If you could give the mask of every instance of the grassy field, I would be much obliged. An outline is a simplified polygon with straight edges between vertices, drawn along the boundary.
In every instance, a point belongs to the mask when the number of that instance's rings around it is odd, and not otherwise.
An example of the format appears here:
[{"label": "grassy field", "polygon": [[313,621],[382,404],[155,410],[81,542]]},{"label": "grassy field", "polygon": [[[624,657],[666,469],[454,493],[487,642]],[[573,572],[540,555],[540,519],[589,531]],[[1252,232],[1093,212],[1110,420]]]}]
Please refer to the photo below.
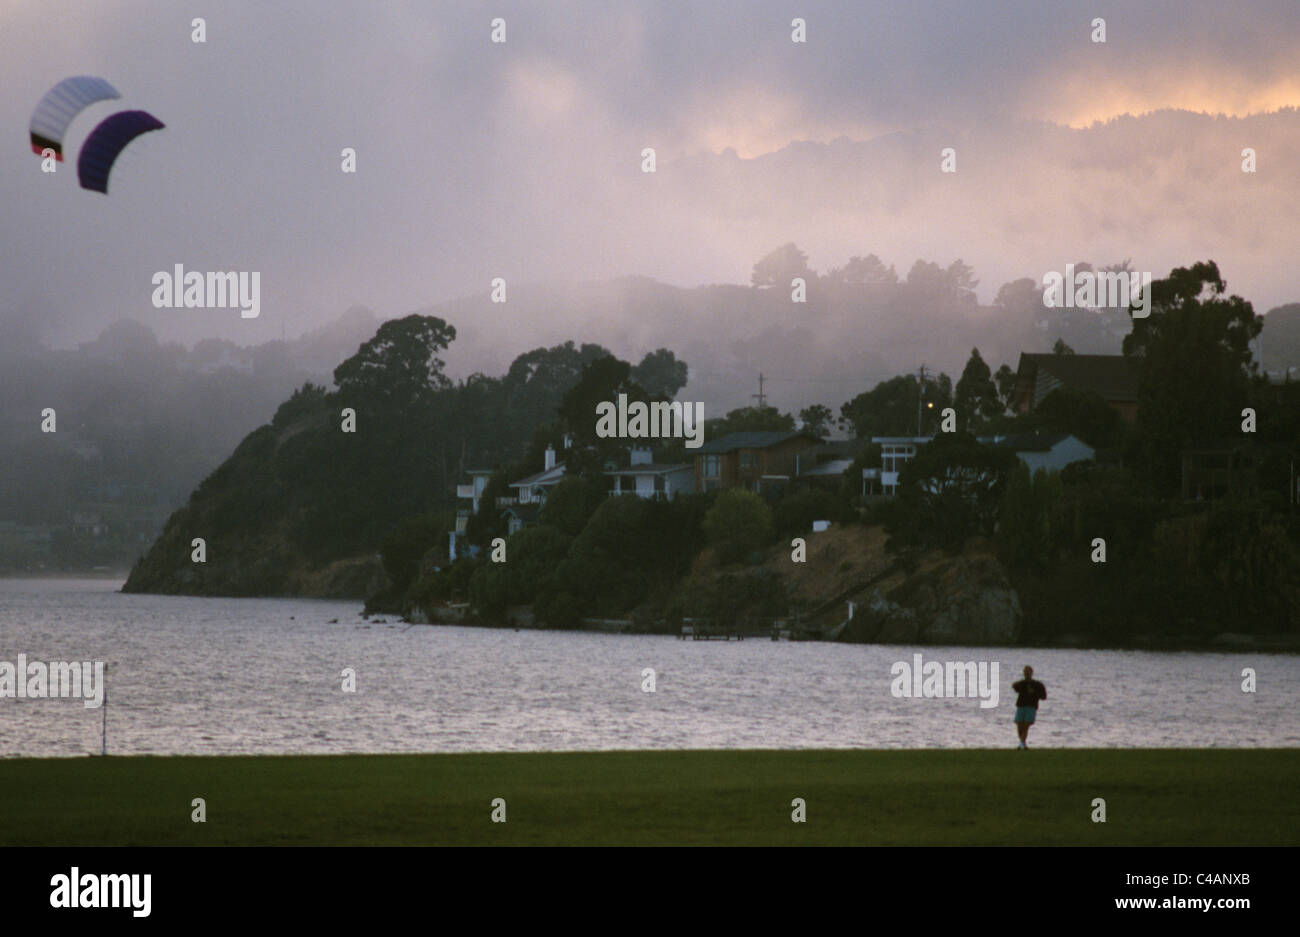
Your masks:
[{"label": "grassy field", "polygon": [[[1237,845],[1300,844],[1300,750],[1007,750],[921,751],[730,751],[242,757],[131,757],[0,760],[0,844],[84,845],[177,844],[834,844]],[[207,823],[191,823],[191,800],[206,798]],[[506,799],[507,823],[491,823],[492,799]],[[793,798],[806,800],[807,823],[791,822]],[[1091,822],[1092,800],[1106,800],[1107,823]]]}]

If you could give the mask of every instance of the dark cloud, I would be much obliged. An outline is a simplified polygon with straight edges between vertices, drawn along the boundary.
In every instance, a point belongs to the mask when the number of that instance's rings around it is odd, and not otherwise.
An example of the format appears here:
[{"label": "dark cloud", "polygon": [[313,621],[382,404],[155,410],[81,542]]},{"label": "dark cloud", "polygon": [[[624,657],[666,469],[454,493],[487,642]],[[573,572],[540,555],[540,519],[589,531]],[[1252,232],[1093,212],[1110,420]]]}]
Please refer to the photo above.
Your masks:
[{"label": "dark cloud", "polygon": [[[1258,122],[1121,123],[1083,134],[1023,120],[1075,125],[1165,106],[1247,113],[1300,102],[1292,65],[1300,48],[1300,22],[1291,3],[1156,2],[1137,10],[1099,3],[758,3],[333,4],[229,2],[205,13],[163,3],[59,5],[23,0],[9,7],[0,44],[3,123],[13,144],[0,152],[0,271],[10,302],[41,310],[52,338],[85,339],[118,317],[137,317],[169,339],[217,335],[248,343],[306,330],[362,302],[389,316],[487,287],[490,278],[595,280],[634,272],[681,284],[746,280],[753,259],[792,238],[823,268],[870,250],[906,268],[917,256],[974,263],[987,301],[1000,282],[1078,259],[1148,258],[1154,270],[1215,255],[1236,288],[1263,306],[1295,298],[1283,274],[1297,227],[1282,207],[1295,204],[1295,114]],[[121,106],[149,109],[168,125],[129,148],[105,198],[78,190],[70,163],[54,178],[43,177],[22,142],[32,105],[61,76],[82,73],[108,75],[124,94]],[[154,310],[149,275],[177,263],[193,269],[261,270],[263,316],[250,322],[227,310]],[[957,177],[939,177],[936,144],[960,140]],[[1242,146],[1260,147],[1260,173],[1246,180],[1232,170]],[[113,107],[104,103],[74,124],[70,150]],[[503,48],[487,42],[491,15],[506,17],[509,41]],[[659,150],[659,174],[642,175],[638,155],[644,145]],[[339,150],[357,147],[360,172],[341,174]],[[189,42],[193,15],[207,15],[208,43]],[[793,16],[808,20],[808,45],[788,41]],[[1107,17],[1107,45],[1087,39],[1094,16]]]}]

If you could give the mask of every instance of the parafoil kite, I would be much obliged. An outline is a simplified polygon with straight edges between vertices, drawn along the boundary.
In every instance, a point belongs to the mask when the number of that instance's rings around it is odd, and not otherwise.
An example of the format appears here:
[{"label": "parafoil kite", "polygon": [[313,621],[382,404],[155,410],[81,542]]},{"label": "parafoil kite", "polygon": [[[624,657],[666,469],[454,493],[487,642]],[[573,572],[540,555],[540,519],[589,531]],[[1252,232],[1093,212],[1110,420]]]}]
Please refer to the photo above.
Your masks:
[{"label": "parafoil kite", "polygon": [[32,115],[30,126],[31,148],[36,154],[41,155],[45,149],[53,149],[56,160],[63,161],[62,148],[63,136],[72,120],[86,107],[101,100],[120,98],[120,94],[105,79],[89,76],[75,76],[61,81],[43,96]]},{"label": "parafoil kite", "polygon": [[122,150],[135,138],[147,132],[162,129],[165,125],[145,111],[134,110],[115,113],[104,120],[93,130],[84,143],[78,159],[78,178],[83,188],[107,194],[108,178],[114,162]]}]

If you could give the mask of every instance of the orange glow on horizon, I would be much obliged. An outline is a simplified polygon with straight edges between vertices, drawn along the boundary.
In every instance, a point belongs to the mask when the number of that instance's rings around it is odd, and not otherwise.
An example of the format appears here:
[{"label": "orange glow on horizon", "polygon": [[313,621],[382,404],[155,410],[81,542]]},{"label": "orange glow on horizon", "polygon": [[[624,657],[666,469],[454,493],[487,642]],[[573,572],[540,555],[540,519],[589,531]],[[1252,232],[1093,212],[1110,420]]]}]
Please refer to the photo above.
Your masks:
[{"label": "orange glow on horizon", "polygon": [[1238,118],[1271,113],[1300,106],[1300,81],[1290,79],[1267,86],[1250,85],[1229,76],[1219,82],[1201,75],[1191,80],[1168,79],[1129,84],[1123,87],[1097,85],[1091,75],[1079,75],[1068,83],[1056,97],[1060,103],[1043,109],[1042,117],[1075,129],[1081,129],[1126,115],[1139,116],[1161,110],[1179,110]]},{"label": "orange glow on horizon", "polygon": [[[1010,112],[1028,120],[1041,120],[1078,130],[1126,116],[1140,117],[1163,109],[1239,118],[1268,114],[1300,106],[1300,79],[1288,78],[1270,83],[1255,82],[1236,74],[1189,76],[1156,68],[1120,80],[1085,69],[1072,72],[1049,86],[1038,86]],[[733,149],[739,158],[748,160],[779,151],[800,140],[827,144],[841,136],[860,143],[880,134],[908,129],[901,126],[876,126],[862,122],[850,124],[816,119],[795,96],[752,86],[709,95],[696,103],[676,143],[678,152],[722,152]]]}]

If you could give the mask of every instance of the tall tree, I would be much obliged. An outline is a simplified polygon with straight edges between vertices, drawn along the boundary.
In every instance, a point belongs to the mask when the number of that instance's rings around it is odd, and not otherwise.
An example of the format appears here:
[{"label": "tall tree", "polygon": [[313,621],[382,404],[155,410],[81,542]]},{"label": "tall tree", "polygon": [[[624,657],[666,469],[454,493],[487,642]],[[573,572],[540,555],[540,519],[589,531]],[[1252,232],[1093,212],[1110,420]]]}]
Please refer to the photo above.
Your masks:
[{"label": "tall tree", "polygon": [[672,351],[661,348],[645,355],[639,364],[631,369],[631,378],[649,393],[670,400],[686,385],[688,378],[688,370],[686,362],[678,360]]},{"label": "tall tree", "polygon": [[549,348],[537,348],[516,357],[501,382],[504,404],[492,420],[494,431],[502,438],[512,440],[512,455],[517,457],[525,447],[522,441],[529,439],[537,428],[554,420],[564,395],[579,382],[585,367],[596,360],[610,355],[609,351],[597,344],[584,344],[579,347],[569,341]]},{"label": "tall tree", "polygon": [[450,387],[450,381],[443,373],[444,362],[437,356],[456,338],[456,329],[438,317],[411,315],[404,318],[384,322],[371,339],[361,345],[358,352],[335,368],[334,378],[341,394],[355,394],[361,398],[369,398],[400,406],[427,403],[434,392]]},{"label": "tall tree", "polygon": [[921,435],[935,431],[939,412],[952,403],[953,391],[951,380],[945,373],[926,377],[923,394],[917,375],[901,375],[879,383],[871,391],[863,392],[841,406],[841,421],[852,425],[856,438],[869,438],[873,436],[909,436],[917,433],[918,404],[921,404]]},{"label": "tall tree", "polygon": [[892,264],[887,267],[874,252],[865,257],[853,256],[844,267],[831,269],[826,276],[830,280],[851,285],[882,284],[897,284],[899,278]]},{"label": "tall tree", "polygon": [[789,431],[795,428],[794,417],[788,413],[782,413],[774,406],[738,408],[728,412],[723,419],[706,420],[706,438],[711,439],[738,432],[775,431]]},{"label": "tall tree", "polygon": [[1022,314],[1032,314],[1043,309],[1042,298],[1043,289],[1031,278],[1023,278],[1003,284],[999,289],[993,304],[1001,310]]},{"label": "tall tree", "polygon": [[833,418],[833,413],[829,408],[821,404],[815,404],[800,411],[799,417],[804,429],[823,439],[827,438],[830,434],[830,424]]},{"label": "tall tree", "polygon": [[998,506],[1006,480],[1018,460],[1010,450],[982,446],[968,432],[940,434],[905,465],[900,477],[901,491],[897,507],[887,525],[891,537],[890,547],[936,546],[955,553],[960,550],[966,538],[974,534],[992,535],[996,523]]},{"label": "tall tree", "polygon": [[795,277],[802,277],[810,281],[815,275],[807,263],[807,255],[798,248],[794,243],[790,242],[769,253],[754,265],[750,283],[755,287],[765,287],[772,286],[789,288],[791,279]]},{"label": "tall tree", "polygon": [[955,389],[954,405],[963,429],[971,429],[999,415],[1001,407],[996,386],[992,380],[989,367],[983,360],[977,348],[973,348],[971,354]]},{"label": "tall tree", "polygon": [[1005,331],[1007,342],[1022,348],[1036,348],[1042,339],[1041,330],[1047,326],[1050,311],[1043,306],[1043,290],[1040,284],[1031,278],[1024,278],[1001,285],[993,301],[998,325]]},{"label": "tall tree", "polygon": [[1241,410],[1249,405],[1250,380],[1255,368],[1250,344],[1262,329],[1262,318],[1254,313],[1252,305],[1237,295],[1226,295],[1226,285],[1214,261],[1207,261],[1171,271],[1169,277],[1152,282],[1150,315],[1133,319],[1133,330],[1123,341],[1124,354],[1141,360],[1138,427],[1141,435],[1141,455],[1149,480],[1162,490],[1174,490],[1179,484],[1180,451],[1203,439],[1241,436]]},{"label": "tall tree", "polygon": [[926,296],[948,300],[959,300],[964,303],[975,301],[974,289],[980,281],[974,277],[973,268],[958,259],[945,269],[936,263],[918,259],[909,271],[906,282],[908,287]]},{"label": "tall tree", "polygon": [[956,296],[964,298],[968,297],[973,298],[975,288],[980,282],[974,275],[974,270],[972,266],[966,264],[959,258],[949,265],[946,272],[950,288]]},{"label": "tall tree", "polygon": [[626,394],[628,401],[649,401],[652,397],[631,378],[631,365],[611,355],[593,361],[584,368],[581,378],[564,396],[558,409],[561,424],[580,447],[594,447],[612,452],[627,445],[627,441],[615,439],[601,439],[596,434],[597,417],[596,412],[597,405],[606,402],[617,404],[619,394]]}]

